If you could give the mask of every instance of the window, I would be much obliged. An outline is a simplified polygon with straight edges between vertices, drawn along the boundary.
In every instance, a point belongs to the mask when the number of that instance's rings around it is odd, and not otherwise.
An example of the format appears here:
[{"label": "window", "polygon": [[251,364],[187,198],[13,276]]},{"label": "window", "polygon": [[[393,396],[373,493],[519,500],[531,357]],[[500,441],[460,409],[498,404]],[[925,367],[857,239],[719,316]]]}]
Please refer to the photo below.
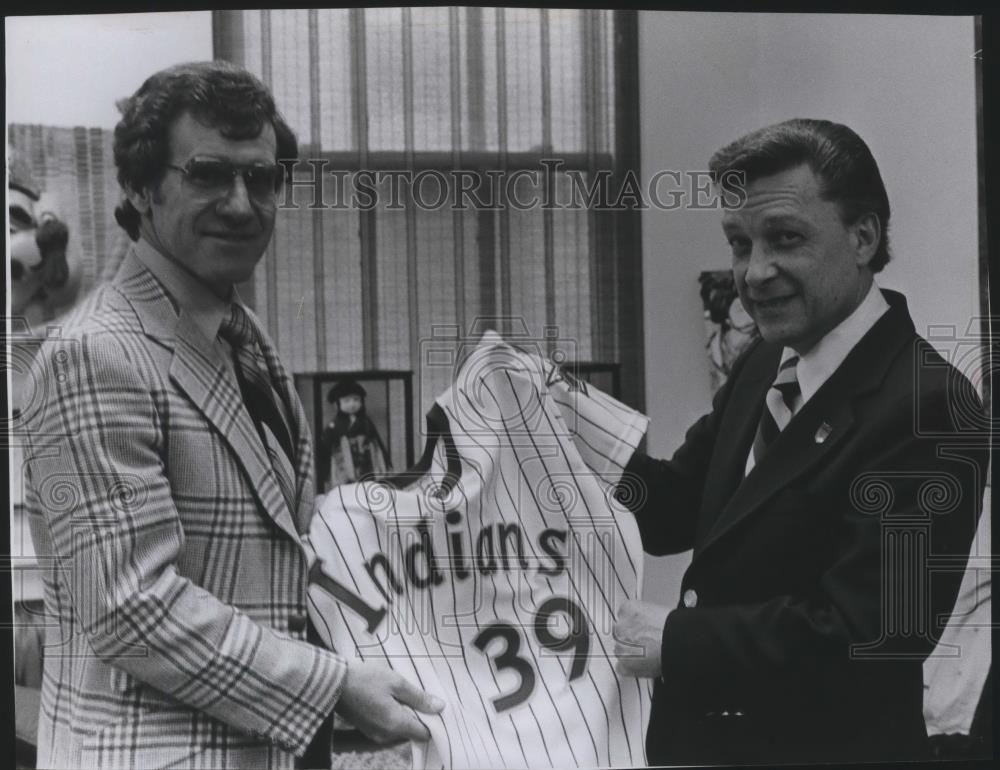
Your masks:
[{"label": "window", "polygon": [[[437,333],[464,335],[485,325],[510,335],[517,328],[553,346],[552,334],[572,342],[572,360],[621,364],[623,400],[642,408],[642,350],[640,261],[637,212],[599,210],[581,203],[596,182],[613,183],[637,164],[635,13],[590,10],[443,8],[404,8],[222,11],[213,16],[216,56],[245,65],[273,89],[279,107],[300,138],[300,162],[297,167],[293,206],[283,207],[265,263],[241,292],[265,319],[278,346],[295,371],[412,369],[416,376],[419,416],[450,383],[451,371],[420,362],[421,341]],[[369,173],[377,198],[368,205],[344,205],[344,183],[331,174]],[[461,210],[456,170],[473,180],[479,198]],[[491,188],[537,205],[496,205],[507,197],[487,198]],[[309,181],[322,168],[322,199],[318,205]],[[390,171],[407,176],[394,203]],[[543,207],[545,190],[560,207]],[[571,206],[574,190],[581,205]]]}]

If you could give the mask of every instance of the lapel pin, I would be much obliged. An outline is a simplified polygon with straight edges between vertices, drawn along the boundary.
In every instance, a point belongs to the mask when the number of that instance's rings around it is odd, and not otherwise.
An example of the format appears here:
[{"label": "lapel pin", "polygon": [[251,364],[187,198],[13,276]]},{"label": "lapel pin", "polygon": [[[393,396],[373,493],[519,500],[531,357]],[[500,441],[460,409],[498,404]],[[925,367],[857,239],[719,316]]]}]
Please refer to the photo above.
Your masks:
[{"label": "lapel pin", "polygon": [[814,441],[818,444],[823,444],[832,432],[832,427],[827,422],[823,422],[818,429],[814,437]]}]

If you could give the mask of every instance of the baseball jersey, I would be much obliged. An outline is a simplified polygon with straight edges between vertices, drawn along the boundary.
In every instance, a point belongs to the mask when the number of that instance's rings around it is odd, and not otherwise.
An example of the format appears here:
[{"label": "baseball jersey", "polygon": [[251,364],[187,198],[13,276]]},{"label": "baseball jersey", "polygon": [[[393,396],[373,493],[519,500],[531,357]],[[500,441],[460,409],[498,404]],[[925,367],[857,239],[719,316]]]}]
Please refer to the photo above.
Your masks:
[{"label": "baseball jersey", "polygon": [[414,683],[447,702],[441,715],[418,715],[432,738],[413,747],[413,767],[490,767],[645,766],[644,738],[650,703],[650,681],[615,674],[612,629],[617,605],[638,595],[642,578],[642,549],[635,521],[614,495],[614,487],[649,421],[642,415],[567,374],[549,360],[509,345],[491,331],[459,368],[451,388],[437,399],[427,417],[427,446],[417,467],[391,478],[336,487],[319,502],[310,535],[317,557],[310,574],[310,613],[325,642],[340,653],[385,662]]}]

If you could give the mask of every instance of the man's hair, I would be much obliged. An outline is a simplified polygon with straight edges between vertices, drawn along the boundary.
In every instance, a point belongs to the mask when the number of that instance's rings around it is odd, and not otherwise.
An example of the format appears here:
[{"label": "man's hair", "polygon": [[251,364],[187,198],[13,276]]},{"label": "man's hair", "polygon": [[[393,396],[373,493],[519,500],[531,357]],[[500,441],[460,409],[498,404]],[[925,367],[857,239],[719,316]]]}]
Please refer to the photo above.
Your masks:
[{"label": "man's hair", "polygon": [[[277,109],[271,94],[261,81],[245,70],[223,60],[179,64],[151,75],[132,96],[120,100],[117,105],[122,116],[114,131],[114,156],[119,184],[125,190],[137,191],[158,183],[169,160],[169,128],[182,114],[188,113],[202,124],[215,128],[227,139],[256,139],[267,122],[273,126],[276,136],[277,160],[295,160],[298,152],[296,137]],[[141,215],[125,197],[115,211],[115,219],[134,241],[138,238]]]},{"label": "man's hair", "polygon": [[880,272],[889,261],[889,230],[890,207],[886,190],[877,165],[866,143],[851,128],[830,121],[796,118],[751,132],[719,150],[710,159],[709,168],[716,182],[724,186],[732,184],[731,176],[734,172],[743,174],[747,184],[761,177],[772,175],[806,163],[818,178],[822,197],[839,205],[842,222],[852,224],[870,212],[877,216],[881,227],[880,241],[869,265],[873,272]]}]

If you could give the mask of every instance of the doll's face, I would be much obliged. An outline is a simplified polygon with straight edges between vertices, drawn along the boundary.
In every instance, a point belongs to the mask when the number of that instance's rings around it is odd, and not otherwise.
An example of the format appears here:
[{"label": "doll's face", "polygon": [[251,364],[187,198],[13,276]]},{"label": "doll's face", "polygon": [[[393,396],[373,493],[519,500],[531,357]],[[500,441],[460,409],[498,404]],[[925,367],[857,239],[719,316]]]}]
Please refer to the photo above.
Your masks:
[{"label": "doll's face", "polygon": [[363,404],[362,398],[357,395],[351,394],[341,397],[338,401],[339,410],[349,415],[354,415],[359,412]]}]

